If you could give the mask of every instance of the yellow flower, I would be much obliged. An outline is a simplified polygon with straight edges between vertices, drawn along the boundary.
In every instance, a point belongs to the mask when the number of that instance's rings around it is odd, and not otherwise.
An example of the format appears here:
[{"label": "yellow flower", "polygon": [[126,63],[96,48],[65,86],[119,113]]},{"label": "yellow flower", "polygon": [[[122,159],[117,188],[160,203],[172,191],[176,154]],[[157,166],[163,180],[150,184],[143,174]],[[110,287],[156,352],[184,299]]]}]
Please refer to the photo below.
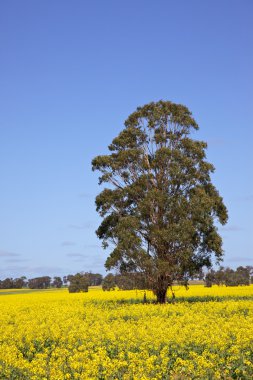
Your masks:
[{"label": "yellow flower", "polygon": [[[158,379],[214,379],[231,378],[236,376],[253,379],[253,366],[252,362],[253,352],[253,286],[228,288],[215,286],[209,289],[199,285],[193,286],[187,291],[182,287],[175,287],[176,303],[163,305],[150,304],[142,304],[143,291],[124,291],[104,292],[98,288],[82,294],[69,294],[66,289],[47,291],[0,295],[0,378],[7,379],[12,378],[38,380],[46,379],[57,380],[78,379],[82,380],[111,379],[135,380]],[[148,301],[154,299],[152,293],[147,292]]]}]

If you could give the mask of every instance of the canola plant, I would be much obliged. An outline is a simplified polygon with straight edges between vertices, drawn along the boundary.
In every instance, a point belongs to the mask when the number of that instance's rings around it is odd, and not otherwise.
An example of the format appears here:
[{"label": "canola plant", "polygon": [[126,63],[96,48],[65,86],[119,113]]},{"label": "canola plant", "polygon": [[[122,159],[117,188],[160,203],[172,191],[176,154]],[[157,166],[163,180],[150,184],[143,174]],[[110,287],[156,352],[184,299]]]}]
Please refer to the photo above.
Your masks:
[{"label": "canola plant", "polygon": [[76,379],[85,380],[106,379],[139,380],[227,379],[253,379],[253,286],[237,287],[233,288],[219,287],[205,288],[200,285],[193,285],[188,291],[181,287],[175,287],[176,301],[162,305],[153,304],[153,295],[147,292],[148,303],[142,303],[143,291],[118,291],[104,292],[100,289],[91,289],[88,293],[70,294],[66,289],[24,293],[20,290],[7,295],[5,291],[0,291],[0,379],[5,380],[59,380]]}]

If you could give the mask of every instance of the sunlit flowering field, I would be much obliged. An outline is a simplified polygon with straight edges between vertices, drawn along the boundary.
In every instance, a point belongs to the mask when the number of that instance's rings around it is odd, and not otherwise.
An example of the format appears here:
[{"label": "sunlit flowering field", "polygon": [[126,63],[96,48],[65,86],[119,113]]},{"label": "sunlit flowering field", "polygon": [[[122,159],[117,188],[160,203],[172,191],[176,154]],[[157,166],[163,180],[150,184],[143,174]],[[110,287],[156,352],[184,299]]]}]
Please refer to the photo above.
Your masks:
[{"label": "sunlit flowering field", "polygon": [[183,288],[175,287],[176,302],[160,305],[152,304],[152,294],[147,292],[147,299],[151,302],[143,305],[143,291],[118,291],[104,292],[99,289],[92,289],[87,293],[69,294],[67,289],[31,292],[27,291],[0,292],[0,379],[32,379],[37,380],[50,379],[54,380],[81,379],[176,379],[253,379],[253,286],[232,288],[220,287],[205,288],[200,285],[194,285],[187,291]]}]

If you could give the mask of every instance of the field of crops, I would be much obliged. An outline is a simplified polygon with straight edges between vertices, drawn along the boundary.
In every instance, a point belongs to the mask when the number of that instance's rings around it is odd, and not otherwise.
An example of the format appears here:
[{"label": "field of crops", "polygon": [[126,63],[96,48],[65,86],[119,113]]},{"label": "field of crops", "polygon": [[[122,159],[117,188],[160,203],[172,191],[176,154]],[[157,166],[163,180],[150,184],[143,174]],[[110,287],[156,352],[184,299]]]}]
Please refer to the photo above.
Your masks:
[{"label": "field of crops", "polygon": [[[24,380],[31,379],[37,380],[50,379],[54,380],[81,379],[146,379],[253,379],[253,286],[233,288],[218,287],[206,288],[200,285],[194,285],[187,291],[183,288],[175,287],[177,301],[173,304],[157,305],[152,303],[142,304],[143,291],[118,291],[104,292],[99,289],[91,289],[88,293],[70,294],[65,289],[36,292],[0,292],[0,379]],[[147,299],[152,301],[152,294],[147,292]]]}]

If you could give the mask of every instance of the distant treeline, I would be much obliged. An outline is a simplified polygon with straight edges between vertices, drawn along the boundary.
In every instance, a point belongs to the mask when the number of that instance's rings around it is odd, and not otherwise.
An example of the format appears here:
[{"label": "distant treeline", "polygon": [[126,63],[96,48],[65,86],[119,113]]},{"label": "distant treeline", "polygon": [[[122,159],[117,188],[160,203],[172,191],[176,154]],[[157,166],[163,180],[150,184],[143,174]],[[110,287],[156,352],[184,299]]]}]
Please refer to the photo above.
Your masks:
[{"label": "distant treeline", "polygon": [[205,275],[204,279],[206,287],[211,287],[213,284],[221,286],[222,285],[229,286],[250,285],[253,281],[253,266],[248,266],[244,267],[240,266],[234,270],[228,267],[224,268],[225,267],[220,267],[217,271],[211,270]]},{"label": "distant treeline", "polygon": [[101,285],[103,278],[101,274],[96,273],[84,272],[73,275],[69,275],[62,278],[58,276],[52,278],[48,276],[44,276],[28,279],[24,276],[17,278],[7,278],[3,280],[0,280],[0,289],[18,289],[22,288],[37,289],[60,288],[64,286],[70,286],[73,282],[81,277],[83,282],[87,283],[87,286],[94,286]]},{"label": "distant treeline", "polygon": [[[87,292],[90,285],[91,286],[98,286],[102,285],[102,290],[107,291],[113,290],[117,288],[124,290],[141,289],[145,289],[149,288],[148,284],[144,275],[139,273],[114,274],[110,273],[103,277],[100,273],[81,272],[74,275],[69,275],[62,277],[56,276],[52,278],[48,276],[44,276],[28,279],[24,276],[17,278],[7,278],[3,280],[0,280],[0,289],[19,289],[23,288],[36,289],[42,289],[68,287],[69,292],[73,293],[78,292]],[[228,267],[221,267],[216,271],[212,269],[205,274],[201,272],[197,278],[192,278],[192,280],[196,279],[200,279],[204,281],[206,287],[210,287],[213,285],[235,286],[242,285],[250,285],[253,281],[253,266],[240,266],[234,270]]]},{"label": "distant treeline", "polygon": [[[205,274],[201,271],[197,277],[191,278],[191,280],[200,280],[204,281],[206,287],[210,287],[215,284],[221,286],[223,285],[228,286],[235,286],[250,285],[253,281],[253,266],[240,266],[234,270],[228,267],[221,267],[216,271],[212,269]],[[131,273],[124,275],[114,275],[110,273],[103,279],[102,286],[103,290],[114,290],[117,286],[117,288],[126,290],[137,289],[147,289],[148,285],[145,278],[140,274],[135,273]],[[182,284],[187,285],[183,281]]]}]

